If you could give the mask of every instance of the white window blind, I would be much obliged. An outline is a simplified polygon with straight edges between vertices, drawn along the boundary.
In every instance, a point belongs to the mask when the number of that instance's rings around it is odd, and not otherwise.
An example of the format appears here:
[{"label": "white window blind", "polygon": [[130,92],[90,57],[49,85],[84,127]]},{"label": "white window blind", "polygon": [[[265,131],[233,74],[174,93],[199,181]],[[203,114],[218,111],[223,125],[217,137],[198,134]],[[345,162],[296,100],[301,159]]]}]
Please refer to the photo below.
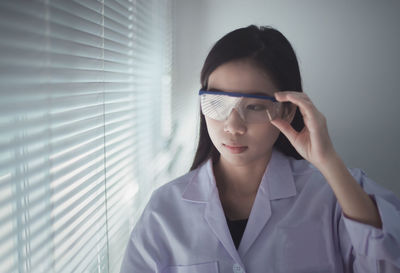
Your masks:
[{"label": "white window blind", "polygon": [[18,1],[0,1],[0,253],[0,272],[119,272],[121,260],[132,228],[151,192],[157,185],[155,178],[166,172],[171,159],[164,156],[172,151],[168,144],[172,132],[170,115],[171,69],[171,0],[129,0],[113,1],[78,0]]}]

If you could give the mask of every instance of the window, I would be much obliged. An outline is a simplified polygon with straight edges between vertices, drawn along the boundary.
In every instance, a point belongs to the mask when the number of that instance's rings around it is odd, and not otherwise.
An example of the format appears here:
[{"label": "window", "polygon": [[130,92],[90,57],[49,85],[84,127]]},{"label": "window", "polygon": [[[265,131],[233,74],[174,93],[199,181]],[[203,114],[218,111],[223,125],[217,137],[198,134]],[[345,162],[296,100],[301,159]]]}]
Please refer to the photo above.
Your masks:
[{"label": "window", "polygon": [[18,1],[0,1],[0,246],[0,266],[2,272],[118,272],[130,232],[150,193],[158,184],[148,182],[168,170],[168,160],[164,156],[168,151],[172,131],[170,114],[171,70],[171,19],[171,4],[169,0],[81,1],[76,0]]}]

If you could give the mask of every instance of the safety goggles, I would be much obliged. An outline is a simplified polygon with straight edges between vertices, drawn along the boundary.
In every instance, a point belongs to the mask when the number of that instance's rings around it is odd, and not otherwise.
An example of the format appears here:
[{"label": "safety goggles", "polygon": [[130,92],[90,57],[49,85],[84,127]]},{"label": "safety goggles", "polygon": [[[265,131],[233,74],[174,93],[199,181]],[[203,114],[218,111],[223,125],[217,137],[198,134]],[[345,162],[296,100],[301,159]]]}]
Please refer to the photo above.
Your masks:
[{"label": "safety goggles", "polygon": [[206,116],[214,120],[223,121],[227,119],[233,109],[236,109],[243,121],[247,123],[265,123],[269,121],[267,110],[273,119],[279,116],[282,108],[282,103],[277,101],[274,97],[263,95],[258,95],[239,93],[216,91],[199,90],[199,92],[201,109],[202,113]]}]

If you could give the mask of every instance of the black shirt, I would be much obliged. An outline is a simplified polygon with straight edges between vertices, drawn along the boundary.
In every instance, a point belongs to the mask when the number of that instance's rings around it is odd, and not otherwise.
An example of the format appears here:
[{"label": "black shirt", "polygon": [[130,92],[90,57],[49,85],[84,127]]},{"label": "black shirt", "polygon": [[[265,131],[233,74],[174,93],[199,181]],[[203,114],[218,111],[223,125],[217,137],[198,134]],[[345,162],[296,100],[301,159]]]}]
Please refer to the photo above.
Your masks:
[{"label": "black shirt", "polygon": [[227,218],[226,217],[227,222],[233,241],[235,245],[236,249],[238,249],[239,245],[245,229],[248,219],[236,220],[234,220],[232,221]]}]

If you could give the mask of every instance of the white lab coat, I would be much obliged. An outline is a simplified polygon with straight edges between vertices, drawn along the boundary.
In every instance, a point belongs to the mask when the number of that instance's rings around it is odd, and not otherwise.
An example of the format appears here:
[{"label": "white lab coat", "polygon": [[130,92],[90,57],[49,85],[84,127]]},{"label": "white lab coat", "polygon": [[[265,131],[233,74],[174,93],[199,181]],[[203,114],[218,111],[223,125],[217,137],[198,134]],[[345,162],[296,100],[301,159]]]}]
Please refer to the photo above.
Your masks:
[{"label": "white lab coat", "polygon": [[132,231],[126,250],[120,273],[196,273],[200,272],[215,273],[220,272],[247,273],[283,272],[287,273],[314,272],[400,272],[400,202],[394,194],[372,181],[360,169],[350,169],[351,173],[376,203],[383,223],[383,230],[350,219],[344,216],[333,192],[320,172],[305,160],[293,160],[274,149],[270,161],[260,184],[249,219],[238,249],[235,248],[223,211],[215,181],[211,159],[196,169],[162,186],[154,191],[142,215]]}]

